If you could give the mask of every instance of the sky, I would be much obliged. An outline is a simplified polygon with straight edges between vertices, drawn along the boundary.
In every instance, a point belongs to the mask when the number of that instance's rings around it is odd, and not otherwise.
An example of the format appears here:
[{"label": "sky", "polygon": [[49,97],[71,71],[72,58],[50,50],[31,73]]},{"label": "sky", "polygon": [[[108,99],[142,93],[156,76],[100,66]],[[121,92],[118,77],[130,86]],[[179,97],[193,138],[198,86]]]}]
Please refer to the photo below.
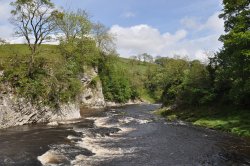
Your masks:
[{"label": "sky", "polygon": [[[52,0],[56,5],[58,7],[62,7],[68,10],[75,10],[79,8],[86,10],[89,14],[93,22],[100,22],[110,28],[110,33],[114,34],[116,38],[116,42],[117,52],[124,57],[146,53],[156,56],[172,57],[176,55],[185,56],[191,59],[198,59],[202,60],[206,59],[207,52],[214,52],[221,48],[223,44],[218,41],[219,36],[224,33],[223,20],[219,20],[218,16],[222,9],[221,0],[128,0],[124,1],[120,0]],[[10,0],[0,0],[0,37],[6,39],[12,43],[17,43],[24,42],[20,39],[13,38],[13,28],[9,23],[8,19],[10,16],[10,8],[9,6]]]}]

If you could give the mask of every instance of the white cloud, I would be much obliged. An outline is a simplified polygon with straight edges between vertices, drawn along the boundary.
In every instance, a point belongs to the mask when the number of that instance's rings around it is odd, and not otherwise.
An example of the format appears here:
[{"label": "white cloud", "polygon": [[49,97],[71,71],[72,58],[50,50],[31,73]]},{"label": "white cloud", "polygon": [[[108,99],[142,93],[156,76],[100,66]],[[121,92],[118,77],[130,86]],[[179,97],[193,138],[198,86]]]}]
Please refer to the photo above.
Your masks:
[{"label": "white cloud", "polygon": [[185,21],[182,20],[183,24],[191,31],[190,29],[200,34],[201,31],[208,31],[209,35],[204,36],[193,39],[188,38],[188,31],[184,29],[177,30],[175,33],[171,33],[167,32],[166,33],[162,33],[157,29],[148,25],[142,24],[129,27],[122,27],[118,25],[111,26],[110,32],[116,35],[117,41],[117,50],[120,55],[126,57],[143,53],[148,53],[155,56],[157,55],[164,56],[173,57],[174,55],[187,56],[191,59],[198,59],[203,60],[206,58],[205,51],[215,51],[223,45],[218,40],[219,36],[223,31],[223,22],[217,18],[218,14],[219,13],[215,13],[206,20],[203,24],[193,19],[185,19]]},{"label": "white cloud", "polygon": [[142,25],[138,25],[126,28],[118,25],[114,25],[111,29],[110,32],[116,35],[117,39],[117,43],[118,51],[122,54],[127,55],[144,53],[145,52],[149,53],[154,54],[160,53],[165,47],[167,45],[171,45],[171,44],[181,40],[181,39],[185,38],[186,34],[186,30],[180,30],[173,34],[168,33],[162,34],[158,30],[154,28],[149,26],[150,25],[140,24]]},{"label": "white cloud", "polygon": [[191,30],[200,31],[205,31],[209,30],[220,34],[224,32],[224,26],[223,28],[224,23],[223,20],[218,17],[220,13],[221,12],[216,12],[212,15],[203,23],[199,21],[198,20],[197,18],[193,17],[186,17],[184,18],[180,21],[183,26]]},{"label": "white cloud", "polygon": [[200,49],[199,51],[198,49],[195,53],[195,59],[198,59],[204,61],[206,60],[207,56],[205,53],[205,51]]},{"label": "white cloud", "polygon": [[10,44],[20,44],[27,43],[27,42],[24,37],[12,37],[7,40]]},{"label": "white cloud", "polygon": [[132,18],[136,16],[137,15],[133,12],[129,11],[124,13],[123,12],[122,17],[127,18]]},{"label": "white cloud", "polygon": [[208,19],[203,27],[203,29],[211,29],[218,33],[224,33],[224,21],[218,17],[220,13],[221,12],[217,12],[215,13],[211,16]]}]

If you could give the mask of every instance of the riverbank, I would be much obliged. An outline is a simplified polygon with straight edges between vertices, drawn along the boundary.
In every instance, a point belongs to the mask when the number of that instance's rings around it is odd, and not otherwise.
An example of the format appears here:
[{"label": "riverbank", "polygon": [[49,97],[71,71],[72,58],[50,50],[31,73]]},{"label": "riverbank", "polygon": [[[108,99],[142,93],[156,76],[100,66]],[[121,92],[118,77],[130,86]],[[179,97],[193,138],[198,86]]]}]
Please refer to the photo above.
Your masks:
[{"label": "riverbank", "polygon": [[179,119],[187,122],[191,122],[194,125],[200,126],[212,129],[219,130],[226,132],[227,132],[240,136],[246,137],[250,137],[250,114],[249,110],[244,109],[240,109],[230,106],[214,106],[212,107],[205,106],[201,107],[192,107],[180,108],[172,110],[167,108],[162,108],[154,112],[157,114],[161,115],[167,119],[167,120],[172,121]]}]

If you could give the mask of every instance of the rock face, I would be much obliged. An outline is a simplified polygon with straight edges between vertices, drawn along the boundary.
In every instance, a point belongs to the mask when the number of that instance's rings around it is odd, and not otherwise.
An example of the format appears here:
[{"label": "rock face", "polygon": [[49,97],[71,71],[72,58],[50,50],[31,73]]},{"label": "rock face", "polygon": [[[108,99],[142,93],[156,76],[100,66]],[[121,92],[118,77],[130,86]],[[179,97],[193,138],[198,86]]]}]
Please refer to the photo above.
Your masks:
[{"label": "rock face", "polygon": [[84,88],[83,92],[80,96],[80,100],[73,103],[61,104],[58,109],[56,109],[45,106],[42,107],[37,105],[33,105],[29,102],[23,98],[19,98],[8,90],[4,91],[0,91],[0,128],[5,128],[13,126],[36,123],[44,123],[60,121],[80,118],[80,108],[83,104],[86,107],[98,107],[98,108],[106,106],[102,90],[101,81],[94,79],[98,77],[97,71],[91,68],[84,76],[81,80]]},{"label": "rock face", "polygon": [[84,90],[82,94],[81,95],[80,100],[83,105],[87,107],[96,108],[105,107],[106,105],[102,89],[102,85],[100,80],[99,79],[97,69],[92,69],[94,68],[90,69],[89,69],[87,73],[85,74],[81,80],[84,87]]},{"label": "rock face", "polygon": [[44,123],[52,121],[56,121],[67,120],[73,119],[80,118],[80,108],[78,104],[73,104],[73,103],[61,105],[59,109],[54,109],[47,107],[41,107],[34,105],[33,105],[21,98],[17,98],[17,97],[11,94],[0,94],[0,128],[4,128],[12,126],[16,126],[20,125],[36,123]]}]

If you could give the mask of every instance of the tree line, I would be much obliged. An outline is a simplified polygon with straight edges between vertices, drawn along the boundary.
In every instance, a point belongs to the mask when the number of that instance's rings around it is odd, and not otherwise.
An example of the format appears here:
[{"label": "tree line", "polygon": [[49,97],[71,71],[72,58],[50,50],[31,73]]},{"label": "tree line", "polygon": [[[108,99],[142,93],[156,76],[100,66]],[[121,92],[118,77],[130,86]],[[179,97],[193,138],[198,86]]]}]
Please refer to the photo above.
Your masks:
[{"label": "tree line", "polygon": [[249,15],[250,13],[248,0],[238,0],[234,1],[230,0],[223,0],[223,12],[218,16],[225,21],[224,28],[225,26],[225,34],[220,36],[219,40],[223,43],[223,47],[212,57],[210,57],[207,66],[198,61],[192,61],[190,62],[184,59],[159,58],[155,62],[163,67],[159,73],[159,74],[155,73],[150,86],[155,87],[159,86],[163,89],[162,102],[166,105],[170,104],[187,105],[218,104],[235,105],[249,108],[250,104],[249,100],[250,98],[250,22]]},{"label": "tree line", "polygon": [[[87,66],[91,66],[99,69],[99,76],[103,85],[103,89],[106,100],[121,102],[125,102],[131,99],[139,99],[146,96],[152,98],[157,102],[161,102],[165,105],[174,105],[194,106],[216,104],[232,104],[243,107],[249,107],[250,89],[250,59],[249,4],[249,0],[238,0],[234,1],[228,0],[223,1],[224,8],[220,16],[225,22],[225,30],[226,34],[222,35],[219,40],[223,42],[223,48],[217,52],[214,56],[209,58],[208,64],[204,64],[197,60],[190,61],[186,59],[176,58],[168,58],[158,57],[154,59],[152,56],[146,53],[131,57],[129,61],[120,59],[115,51],[114,37],[108,33],[108,29],[100,23],[92,23],[88,15],[84,10],[70,11],[58,11],[50,0],[17,0],[11,3],[13,9],[11,22],[16,26],[16,34],[25,37],[30,53],[27,55],[24,63],[19,63],[18,58],[12,59],[5,71],[5,77],[7,81],[12,82],[13,87],[17,87],[20,94],[25,94],[31,98],[37,98],[40,100],[47,97],[47,102],[56,102],[74,100],[81,89],[79,78],[85,71]],[[51,39],[54,34],[59,34],[59,44],[55,52],[47,57],[40,57],[44,50],[40,49],[42,43]],[[58,60],[62,66],[49,66],[49,59],[55,54],[60,54]],[[45,83],[45,86],[39,82]]]}]

